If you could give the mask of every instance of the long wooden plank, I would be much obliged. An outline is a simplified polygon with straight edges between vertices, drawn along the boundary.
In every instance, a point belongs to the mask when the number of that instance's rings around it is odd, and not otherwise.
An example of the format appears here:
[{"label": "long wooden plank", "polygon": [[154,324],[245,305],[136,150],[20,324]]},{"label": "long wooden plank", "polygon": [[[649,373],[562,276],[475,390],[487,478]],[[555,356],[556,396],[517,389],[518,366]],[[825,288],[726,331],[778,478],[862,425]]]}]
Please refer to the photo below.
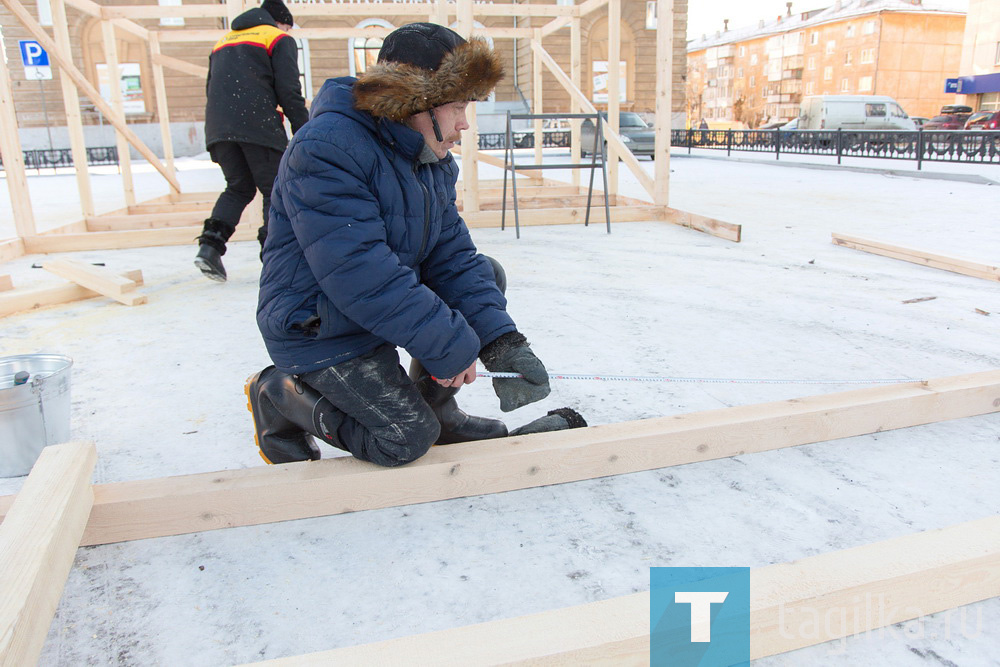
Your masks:
[{"label": "long wooden plank", "polygon": [[96,460],[96,449],[92,443],[68,443],[44,448],[0,528],[0,665],[33,665],[37,662],[74,559],[93,501],[91,476]]},{"label": "long wooden plank", "polygon": [[[570,196],[530,196],[522,197],[519,191],[517,200],[519,209],[543,209],[586,208],[588,199],[586,194],[578,194]],[[598,216],[603,222],[605,214],[603,207],[603,195],[595,192],[591,202],[591,218]],[[503,200],[499,198],[489,198],[480,202],[480,211],[499,211],[503,206]],[[609,195],[609,205],[615,206],[621,203],[616,195]],[[513,210],[513,197],[509,191],[506,206],[509,212]],[[464,206],[459,202],[458,210],[464,212]],[[649,206],[642,202],[639,206]]]},{"label": "long wooden plank", "polygon": [[[0,295],[0,318],[18,312],[37,309],[42,307],[102,296],[99,292],[94,291],[75,283],[69,283],[64,285],[31,289],[19,289]],[[143,278],[140,270],[125,271],[122,276],[134,281],[136,285],[143,285]]]},{"label": "long wooden plank", "polygon": [[88,231],[117,231],[174,227],[184,227],[199,224],[207,217],[205,210],[196,208],[195,210],[169,210],[165,212],[141,213],[122,215],[108,215],[89,217],[85,220]]},{"label": "long wooden plank", "polygon": [[[584,224],[587,210],[583,207],[573,208],[559,208],[527,209],[519,211],[520,227],[571,224]],[[650,206],[615,206],[610,209],[612,222],[632,222],[653,221],[662,219],[664,214],[662,207]],[[488,228],[501,226],[501,211],[493,210],[461,215],[470,228]],[[601,199],[595,198],[590,217],[591,224],[603,224],[605,218]],[[513,228],[513,214],[508,205],[507,225]]]},{"label": "long wooden plank", "polygon": [[[752,570],[750,574],[750,658],[757,659],[866,632],[941,611],[1000,596],[1000,516],[989,518]],[[561,665],[578,664],[647,665],[649,657],[649,592],[645,592],[578,606],[397,639],[257,663],[268,666],[430,664],[442,667],[473,665]]]},{"label": "long wooden plank", "polygon": [[0,152],[4,157],[4,167],[13,218],[15,232],[18,237],[30,236],[37,233],[27,180],[21,142],[19,137],[17,117],[9,68],[0,66],[0,122]]},{"label": "long wooden plank", "polygon": [[0,262],[5,262],[22,256],[26,254],[23,239],[17,238],[0,241]]},{"label": "long wooden plank", "polygon": [[712,218],[664,206],[662,220],[699,231],[721,238],[735,242],[741,242],[742,229],[741,225],[725,222]]},{"label": "long wooden plank", "polygon": [[924,250],[891,244],[879,241],[834,233],[832,237],[833,244],[837,245],[939,269],[993,281],[1000,281],[1000,266],[981,263],[976,261],[928,252]]},{"label": "long wooden plank", "polygon": [[669,202],[670,147],[673,110],[672,94],[673,90],[673,47],[674,25],[674,0],[657,0],[656,53],[655,116],[654,127],[657,128],[654,141],[654,190],[653,199],[656,204],[667,206]]},{"label": "long wooden plank", "polygon": [[66,259],[55,259],[45,261],[42,266],[46,270],[129,306],[140,305],[147,302],[147,296],[133,293],[137,286],[135,282],[123,276],[114,273],[105,267],[95,266],[78,260]]},{"label": "long wooden plank", "polygon": [[0,292],[4,292],[9,291],[14,289],[13,283],[10,275],[4,274],[0,276]]},{"label": "long wooden plank", "polygon": [[153,64],[172,69],[204,79],[208,74],[208,67],[198,65],[173,57],[164,55],[161,53],[155,53],[152,58]]},{"label": "long wooden plank", "polygon": [[[77,234],[65,234],[53,236],[36,236],[23,239],[26,252],[32,254],[145,247],[171,245],[182,245],[195,244],[195,240],[202,230],[200,226],[103,232],[89,232]],[[240,224],[230,241],[256,240],[256,230],[249,225]]]},{"label": "long wooden plank", "polygon": [[1000,411],[1000,371],[988,371],[933,380],[868,388],[791,400],[551,433],[437,447],[409,466],[385,469],[347,457],[310,462],[102,485],[95,487],[95,506],[82,543],[89,545],[320,516],[522,489],[686,464]]}]

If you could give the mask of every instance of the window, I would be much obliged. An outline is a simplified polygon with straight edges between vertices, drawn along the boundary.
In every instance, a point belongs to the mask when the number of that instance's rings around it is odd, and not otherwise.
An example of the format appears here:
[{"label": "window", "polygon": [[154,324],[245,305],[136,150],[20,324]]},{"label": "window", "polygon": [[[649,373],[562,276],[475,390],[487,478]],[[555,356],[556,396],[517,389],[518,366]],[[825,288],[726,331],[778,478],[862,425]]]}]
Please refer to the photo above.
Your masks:
[{"label": "window", "polygon": [[828,66],[824,68],[823,79],[828,81],[832,80],[833,70],[832,66]]},{"label": "window", "polygon": [[994,64],[1000,66],[1000,42],[998,42],[996,47],[995,62]]},{"label": "window", "polygon": [[816,61],[815,57],[810,57],[808,58],[807,63],[807,68],[810,70],[815,70],[816,68]]},{"label": "window", "polygon": [[[750,64],[753,65],[757,65],[758,61],[758,55],[755,53],[750,55]],[[998,53],[1000,53],[1000,49],[998,49]]]},{"label": "window", "polygon": [[743,68],[741,67],[737,69],[737,78],[741,78],[742,79],[744,75]]},{"label": "window", "polygon": [[886,117],[887,113],[886,104],[882,103],[869,103],[865,105],[866,117]]},{"label": "window", "polygon": [[[350,54],[349,61],[350,76],[357,76],[366,71],[367,67],[375,63],[377,59],[378,52],[382,45],[382,39],[375,37],[356,37],[348,40],[348,46]],[[396,27],[382,19],[364,19],[354,27],[360,28],[372,26],[377,26],[385,28],[390,31]]]},{"label": "window", "polygon": [[819,40],[819,33],[817,32],[813,32],[811,33],[810,34],[810,40],[809,44],[814,46],[818,44]]},{"label": "window", "polygon": [[751,76],[749,82],[750,87],[754,87],[755,85],[755,76]]},{"label": "window", "polygon": [[855,33],[855,24],[852,23],[847,26],[845,35],[849,38],[854,37]]},{"label": "window", "polygon": [[845,57],[844,64],[846,66],[851,66],[853,63],[853,53],[849,51],[845,53]]},{"label": "window", "polygon": [[655,30],[657,23],[657,0],[648,0],[646,4],[646,11],[645,28],[649,30]]},{"label": "window", "polygon": [[980,111],[995,111],[1000,110],[1000,92],[991,92],[989,93],[985,93],[981,96],[980,103]]},{"label": "window", "polygon": [[869,64],[874,62],[874,49],[864,49],[861,51],[860,62],[863,64]]},{"label": "window", "polygon": [[858,91],[861,92],[871,92],[872,90],[873,76],[863,76],[859,78]]},{"label": "window", "polygon": [[841,82],[840,90],[843,94],[849,92],[850,88],[849,78],[843,78]]},{"label": "window", "polygon": [[303,95],[306,100],[311,100],[313,96],[313,92],[311,72],[310,48],[308,39],[297,39],[296,37],[295,42],[297,46],[297,59],[299,72],[300,88]]},{"label": "window", "polygon": [[806,83],[805,88],[805,95],[811,95],[815,94],[815,82],[810,81]]},{"label": "window", "polygon": [[862,27],[862,34],[867,35],[874,34],[875,30],[876,24],[875,20],[869,20],[865,21]]},{"label": "window", "polygon": [[836,44],[835,40],[830,40],[826,42],[825,52],[827,55],[831,55],[835,53],[836,48]]},{"label": "window", "polygon": [[738,51],[739,55],[739,57],[744,57],[746,52],[745,50],[745,46],[740,46]]}]

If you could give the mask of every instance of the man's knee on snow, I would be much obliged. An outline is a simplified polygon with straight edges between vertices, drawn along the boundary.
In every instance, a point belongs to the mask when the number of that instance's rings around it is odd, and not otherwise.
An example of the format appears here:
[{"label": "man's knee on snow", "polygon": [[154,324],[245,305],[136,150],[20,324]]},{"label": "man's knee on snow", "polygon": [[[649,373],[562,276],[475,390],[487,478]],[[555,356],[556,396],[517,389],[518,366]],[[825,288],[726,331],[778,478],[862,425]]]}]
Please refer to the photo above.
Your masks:
[{"label": "man's knee on snow", "polygon": [[440,434],[440,425],[433,413],[428,409],[425,414],[421,414],[417,419],[398,425],[393,429],[399,437],[385,438],[379,438],[374,443],[374,451],[367,452],[371,461],[379,465],[390,467],[400,466],[416,460],[424,455],[437,440]]}]

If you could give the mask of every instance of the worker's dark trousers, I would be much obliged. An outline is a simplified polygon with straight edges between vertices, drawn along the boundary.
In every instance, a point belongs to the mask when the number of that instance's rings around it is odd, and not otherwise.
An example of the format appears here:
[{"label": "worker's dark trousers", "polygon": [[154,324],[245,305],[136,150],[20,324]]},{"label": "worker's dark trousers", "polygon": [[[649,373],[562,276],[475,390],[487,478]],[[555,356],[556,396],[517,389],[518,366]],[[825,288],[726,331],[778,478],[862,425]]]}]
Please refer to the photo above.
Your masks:
[{"label": "worker's dark trousers", "polygon": [[226,187],[215,203],[211,217],[235,228],[245,208],[253,199],[259,190],[263,198],[263,225],[257,234],[262,246],[266,236],[272,188],[276,177],[282,152],[272,148],[247,143],[233,142],[219,142],[212,145],[209,149],[212,160],[220,166],[226,179]]},{"label": "worker's dark trousers", "polygon": [[[337,430],[338,441],[355,457],[384,466],[395,466],[410,462],[425,454],[439,436],[440,425],[435,415],[401,365],[397,349],[388,343],[365,355],[321,370],[299,375],[301,380],[318,391],[343,413],[344,418]],[[491,265],[501,290],[505,290],[506,280],[502,266],[492,258],[480,256]]]}]

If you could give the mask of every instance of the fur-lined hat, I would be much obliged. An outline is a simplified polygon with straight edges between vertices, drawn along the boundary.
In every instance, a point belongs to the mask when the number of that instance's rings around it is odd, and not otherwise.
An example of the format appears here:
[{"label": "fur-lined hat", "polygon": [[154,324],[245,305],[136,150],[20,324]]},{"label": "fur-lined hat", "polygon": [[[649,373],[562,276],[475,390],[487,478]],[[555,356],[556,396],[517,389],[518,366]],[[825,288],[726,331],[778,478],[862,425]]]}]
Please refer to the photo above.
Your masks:
[{"label": "fur-lined hat", "polygon": [[504,74],[501,60],[484,39],[474,37],[468,41],[446,27],[430,23],[413,23],[398,28],[385,38],[376,63],[360,76],[354,87],[355,108],[401,123],[413,115],[452,102],[486,99]]}]

